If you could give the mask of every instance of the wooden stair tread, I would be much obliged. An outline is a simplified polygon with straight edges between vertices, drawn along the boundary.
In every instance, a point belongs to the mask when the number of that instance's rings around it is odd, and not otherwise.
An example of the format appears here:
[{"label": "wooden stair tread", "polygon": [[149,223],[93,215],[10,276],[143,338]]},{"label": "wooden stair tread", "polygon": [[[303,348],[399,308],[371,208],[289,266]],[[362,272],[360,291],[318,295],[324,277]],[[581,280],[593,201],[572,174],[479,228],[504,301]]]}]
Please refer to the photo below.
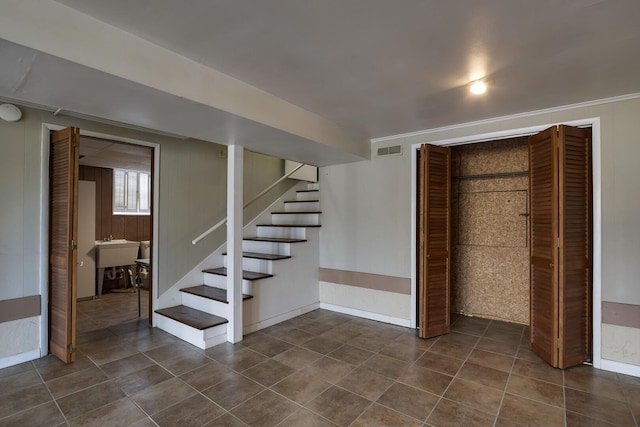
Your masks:
[{"label": "wooden stair tread", "polygon": [[284,203],[318,203],[321,201],[319,200],[290,200],[288,201],[284,201]]},{"label": "wooden stair tread", "polygon": [[322,214],[322,211],[274,211],[270,213],[273,214]]},{"label": "wooden stair tread", "polygon": [[169,318],[197,329],[202,330],[228,323],[227,319],[197,310],[186,306],[181,305],[177,306],[155,310],[155,312]]},{"label": "wooden stair tread", "polygon": [[245,238],[242,240],[257,241],[261,242],[282,243],[296,243],[305,242],[308,240],[304,239],[299,239],[279,238],[257,237],[252,237],[250,238]]},{"label": "wooden stair tread", "polygon": [[[214,287],[205,285],[200,285],[191,287],[180,289],[180,291],[194,295],[228,304],[227,291],[224,289]],[[247,300],[253,298],[253,295],[243,294],[243,300]]]},{"label": "wooden stair tread", "polygon": [[[264,260],[277,260],[288,259],[292,257],[288,255],[272,254],[267,253],[247,252],[242,252],[242,256],[245,258],[250,258]],[[222,255],[228,255],[226,252]]]},{"label": "wooden stair tread", "polygon": [[296,227],[300,228],[305,227],[321,227],[321,225],[319,224],[257,224],[258,227],[283,227],[287,228]]},{"label": "wooden stair tread", "polygon": [[[273,274],[268,274],[250,271],[243,270],[243,279],[253,281],[251,280],[256,280],[273,277]],[[206,269],[202,271],[205,273],[216,274],[218,275],[227,276],[227,271],[226,267],[218,267],[220,268]]]}]

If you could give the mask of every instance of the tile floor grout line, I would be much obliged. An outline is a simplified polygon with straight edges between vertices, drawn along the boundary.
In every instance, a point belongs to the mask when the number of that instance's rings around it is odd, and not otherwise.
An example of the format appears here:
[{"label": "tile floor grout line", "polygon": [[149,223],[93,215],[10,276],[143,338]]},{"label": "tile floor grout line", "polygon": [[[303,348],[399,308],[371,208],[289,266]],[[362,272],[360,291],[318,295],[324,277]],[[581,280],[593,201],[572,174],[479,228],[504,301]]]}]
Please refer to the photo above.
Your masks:
[{"label": "tile floor grout line", "polygon": [[56,406],[60,414],[63,416],[64,422],[68,424],[68,420],[66,415],[62,410],[53,394],[44,380],[44,379],[33,361],[31,361],[36,372],[37,373],[50,396],[52,400]]},{"label": "tile floor grout line", "polygon": [[[510,370],[508,374],[507,381],[504,386],[503,392],[501,398],[496,415],[494,422],[494,427],[496,426],[501,412],[505,397],[507,393],[507,389],[516,363],[518,349],[516,349],[516,354],[512,358],[512,362]],[[518,348],[521,341],[522,343],[522,338],[524,334],[524,327],[520,335],[520,339],[518,343]]]}]

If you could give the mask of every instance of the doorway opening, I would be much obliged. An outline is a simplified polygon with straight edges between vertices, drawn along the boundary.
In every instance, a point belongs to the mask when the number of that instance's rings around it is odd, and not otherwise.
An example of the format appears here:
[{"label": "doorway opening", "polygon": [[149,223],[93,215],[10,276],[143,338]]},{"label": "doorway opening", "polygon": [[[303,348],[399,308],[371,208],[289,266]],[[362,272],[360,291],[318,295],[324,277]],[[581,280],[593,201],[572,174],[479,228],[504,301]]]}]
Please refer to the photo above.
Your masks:
[{"label": "doorway opening", "polygon": [[[451,166],[452,205],[453,233],[451,248],[453,262],[459,263],[452,266],[451,306],[451,311],[526,324],[529,322],[529,248],[530,240],[528,222],[530,218],[527,168],[510,167],[506,170],[500,170],[510,161],[515,166],[528,166],[528,154],[525,143],[518,137],[534,134],[549,126],[538,127],[438,142],[432,145],[449,146],[452,154]],[[569,123],[573,126],[592,127],[593,133],[590,143],[593,155],[587,158],[592,172],[593,204],[587,208],[593,229],[593,247],[588,256],[592,261],[593,291],[589,290],[589,299],[593,309],[593,321],[588,328],[593,331],[592,358],[595,367],[600,368],[600,306],[601,266],[600,175],[600,132],[598,118]],[[502,294],[494,301],[484,301],[478,296],[488,294],[487,289],[477,282],[493,270],[498,272],[498,277],[503,276],[499,293],[512,292],[505,301]],[[491,161],[487,156],[501,144],[509,146],[512,154],[499,161],[500,167],[489,170]],[[413,169],[414,205],[421,204],[418,176],[418,160],[417,149],[423,146],[415,144]],[[416,326],[419,318],[418,283],[416,269],[412,278],[412,302],[414,306],[412,324]],[[421,243],[416,232],[413,248],[416,256],[414,267],[420,262],[418,255]],[[501,260],[493,261],[487,257],[493,252],[503,252]],[[495,141],[486,148],[479,144],[472,146],[459,146],[463,144]],[[499,213],[506,210],[511,213],[511,220],[505,221]],[[474,155],[480,160],[474,167],[469,161]],[[417,217],[413,223],[415,233],[418,227]],[[521,285],[509,289],[514,280]],[[494,304],[501,299],[505,308]],[[470,282],[471,288],[458,286]],[[417,216],[417,208],[412,213]]]},{"label": "doorway opening", "polygon": [[[76,340],[78,333],[93,331],[131,320],[148,325],[152,324],[153,296],[158,281],[154,279],[157,270],[154,246],[158,231],[158,223],[153,218],[158,205],[157,190],[158,178],[154,171],[159,159],[158,144],[81,131],[77,128],[43,125],[44,146],[50,160],[42,166],[49,170],[43,177],[48,177],[49,223],[47,238],[51,253],[46,262],[49,263],[48,316],[43,316],[43,342],[47,343],[50,351],[67,363],[75,360]],[[116,170],[128,171],[132,181],[119,182]],[[123,214],[118,203],[120,195],[128,211]],[[86,310],[77,310],[80,303]]]},{"label": "doorway opening", "polygon": [[[151,204],[153,148],[110,140],[81,134],[79,146],[78,265],[77,296],[78,306],[77,329],[79,333],[113,325],[135,319],[149,319],[151,265],[150,258],[153,209]],[[129,260],[107,260],[116,245],[121,247],[118,252],[126,252]]]}]

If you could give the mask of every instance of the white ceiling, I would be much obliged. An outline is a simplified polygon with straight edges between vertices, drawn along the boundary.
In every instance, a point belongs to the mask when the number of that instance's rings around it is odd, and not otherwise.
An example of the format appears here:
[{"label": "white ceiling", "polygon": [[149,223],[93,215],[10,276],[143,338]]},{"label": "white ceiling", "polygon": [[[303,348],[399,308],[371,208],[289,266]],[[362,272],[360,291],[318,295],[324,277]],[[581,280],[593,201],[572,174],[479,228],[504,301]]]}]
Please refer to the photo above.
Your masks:
[{"label": "white ceiling", "polygon": [[151,168],[151,148],[137,145],[116,142],[108,140],[93,137],[81,136],[79,145],[80,151],[80,159],[79,163],[82,165],[113,169],[114,168],[126,169],[135,171],[150,172]]},{"label": "white ceiling", "polygon": [[[140,0],[57,0],[64,5],[246,83],[333,122],[353,135],[375,138],[640,92],[640,0],[459,0],[451,1],[403,0],[387,1],[353,0],[302,1],[298,0]],[[485,97],[472,97],[466,87],[471,80],[483,77],[491,80],[490,92]],[[156,117],[143,125],[188,136],[178,125],[166,126]],[[318,164],[354,160],[353,156],[341,159],[316,153]],[[161,97],[149,97],[149,111],[159,102],[171,103]],[[135,105],[138,110],[146,108],[144,99]],[[197,137],[208,138],[205,131]]]}]

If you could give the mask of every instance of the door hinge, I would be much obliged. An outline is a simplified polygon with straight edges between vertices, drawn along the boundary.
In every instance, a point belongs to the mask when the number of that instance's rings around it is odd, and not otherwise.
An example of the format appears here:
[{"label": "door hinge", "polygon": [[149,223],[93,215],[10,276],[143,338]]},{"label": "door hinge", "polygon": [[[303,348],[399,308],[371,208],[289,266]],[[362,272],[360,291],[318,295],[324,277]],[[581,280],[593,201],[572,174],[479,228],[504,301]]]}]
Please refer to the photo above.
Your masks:
[{"label": "door hinge", "polygon": [[78,148],[79,146],[79,142],[76,134],[74,133],[72,136],[72,143],[75,148]]},{"label": "door hinge", "polygon": [[68,344],[68,352],[71,353],[76,353],[76,347],[73,347],[72,344]]},{"label": "door hinge", "polygon": [[557,241],[557,247],[560,248],[560,239],[558,236]]},{"label": "door hinge", "polygon": [[72,250],[77,250],[77,245],[72,238],[69,243],[71,251]]}]

